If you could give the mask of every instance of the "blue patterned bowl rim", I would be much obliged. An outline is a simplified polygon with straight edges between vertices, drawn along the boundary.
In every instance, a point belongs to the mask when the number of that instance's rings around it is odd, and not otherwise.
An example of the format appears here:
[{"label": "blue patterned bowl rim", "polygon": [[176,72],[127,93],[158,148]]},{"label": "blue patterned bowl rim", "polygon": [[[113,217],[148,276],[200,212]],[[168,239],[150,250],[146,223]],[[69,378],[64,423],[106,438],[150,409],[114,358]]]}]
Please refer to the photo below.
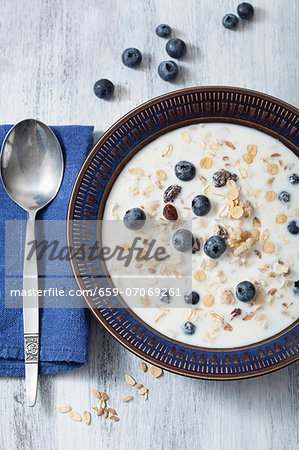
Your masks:
[{"label": "blue patterned bowl rim", "polygon": [[[98,140],[81,168],[74,185],[69,203],[67,234],[68,244],[76,248],[97,236],[99,231],[93,221],[102,217],[106,199],[115,180],[126,163],[145,145],[162,134],[186,125],[208,122],[223,122],[239,124],[255,128],[280,140],[298,156],[299,132],[299,111],[292,106],[269,95],[241,88],[215,86],[187,88],[159,96],[139,106],[121,118]],[[298,338],[299,320],[284,330],[268,339],[251,345],[235,348],[219,349],[191,346],[169,338],[150,327],[131,311],[125,308],[121,298],[93,298],[85,296],[86,302],[97,319],[111,335],[132,352],[150,363],[178,374],[205,379],[219,379],[223,380],[247,378],[268,373],[290,364],[298,359]],[[73,260],[71,264],[75,278],[80,289],[87,290],[96,287],[110,287],[111,285],[105,277],[105,269],[99,264],[84,263]],[[82,225],[88,219],[91,226],[87,233]]]}]

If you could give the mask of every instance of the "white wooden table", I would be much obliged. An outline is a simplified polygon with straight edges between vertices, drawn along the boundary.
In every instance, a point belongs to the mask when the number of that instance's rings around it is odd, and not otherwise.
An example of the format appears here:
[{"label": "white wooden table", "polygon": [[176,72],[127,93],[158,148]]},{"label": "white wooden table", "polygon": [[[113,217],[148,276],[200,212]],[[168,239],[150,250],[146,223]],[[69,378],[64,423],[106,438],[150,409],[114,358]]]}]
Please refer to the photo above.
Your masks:
[{"label": "white wooden table", "polygon": [[[295,62],[298,70],[298,0],[252,0],[256,13],[253,22],[241,24],[237,32],[225,30],[220,22],[224,13],[236,11],[238,0],[78,0],[1,0],[0,31],[0,123],[13,123],[32,116],[51,124],[95,124],[96,138],[124,113],[144,101],[167,91],[187,86],[213,84],[242,86],[266,92],[299,106],[298,80]],[[296,418],[296,365],[260,378],[235,382],[212,382],[187,379],[166,372],[159,381],[141,373],[138,359],[117,343],[93,320],[90,343],[90,361],[88,367],[71,373],[40,377],[38,402],[35,408],[29,409],[24,403],[24,380],[19,378],[0,378],[0,448],[7,450],[63,449],[160,450],[184,449],[223,450],[229,449],[292,450],[296,448],[298,424]],[[95,417],[89,428],[55,412],[55,405],[60,401],[70,402],[74,409],[82,411],[91,407],[90,389],[95,387],[108,393],[121,418],[119,424]],[[174,35],[185,39],[189,52],[180,64],[181,76],[172,86],[157,77],[157,64],[166,58],[165,41],[155,35],[155,27],[162,22],[170,23],[174,30]],[[136,397],[130,404],[120,404],[120,397],[131,392],[123,379],[126,371],[150,388],[148,402]],[[94,81],[104,76],[116,83],[116,94],[113,101],[105,102],[96,98],[92,90]],[[144,60],[140,69],[131,70],[121,65],[121,51],[128,46],[136,46],[143,52]]]}]

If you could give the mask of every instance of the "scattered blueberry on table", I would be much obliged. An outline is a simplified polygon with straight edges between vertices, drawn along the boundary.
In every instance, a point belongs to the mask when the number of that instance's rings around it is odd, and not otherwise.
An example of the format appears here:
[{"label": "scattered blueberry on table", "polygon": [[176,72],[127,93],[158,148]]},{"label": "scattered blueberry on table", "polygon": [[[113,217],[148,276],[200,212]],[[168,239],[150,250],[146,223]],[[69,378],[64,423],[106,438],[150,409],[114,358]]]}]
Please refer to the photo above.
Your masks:
[{"label": "scattered blueberry on table", "polygon": [[186,252],[192,249],[192,248],[194,244],[194,239],[193,235],[191,231],[187,229],[179,229],[173,234],[172,239],[172,243],[175,249],[180,252]]},{"label": "scattered blueberry on table", "polygon": [[286,191],[283,191],[279,193],[278,198],[281,202],[287,203],[289,202],[291,197],[290,195],[291,194]]},{"label": "scattered blueberry on table", "polygon": [[191,162],[187,161],[179,161],[175,166],[175,173],[176,177],[182,181],[190,181],[194,178],[196,171],[195,167]]},{"label": "scattered blueberry on table", "polygon": [[[179,66],[173,61],[162,61],[158,67],[158,73],[162,80],[169,82],[175,80],[179,72]],[[186,44],[181,38],[171,38],[166,45],[166,51],[170,57],[178,59],[184,56],[187,49]],[[122,61],[125,66],[132,68],[137,67],[142,62],[142,53],[136,48],[126,48],[122,54]],[[102,99],[108,99],[114,94],[114,86],[112,82],[106,79],[101,79],[96,82],[94,86],[94,92],[96,96]],[[254,14],[254,9],[252,5],[246,2],[241,2],[237,8],[237,12],[240,18],[244,20],[250,20]],[[223,26],[228,29],[233,29],[237,27],[239,18],[230,12],[223,17],[222,22]],[[163,38],[171,36],[172,28],[167,24],[159,24],[156,28],[156,35]],[[288,178],[292,184],[299,184],[299,177],[297,174],[293,174]]]},{"label": "scattered blueberry on table", "polygon": [[178,38],[173,38],[168,41],[166,45],[166,51],[170,57],[178,59],[182,57],[186,52],[186,45],[184,41]]},{"label": "scattered blueberry on table", "polygon": [[123,218],[123,222],[125,226],[129,229],[134,230],[138,230],[142,228],[146,220],[146,216],[143,210],[139,208],[135,207],[127,211],[126,212]]},{"label": "scattered blueberry on table", "polygon": [[236,296],[240,301],[245,302],[249,302],[254,299],[254,298],[256,294],[256,289],[254,285],[254,284],[249,281],[242,281],[237,285],[236,290]]},{"label": "scattered blueberry on table", "polygon": [[204,195],[197,195],[192,201],[191,207],[192,206],[193,213],[197,216],[204,216],[208,214],[211,209],[211,204],[209,198]]},{"label": "scattered blueberry on table", "polygon": [[292,220],[292,222],[291,220],[287,226],[288,231],[292,234],[295,235],[299,234],[299,226],[298,226],[296,221],[294,220]]},{"label": "scattered blueberry on table", "polygon": [[182,325],[182,329],[185,334],[188,335],[192,335],[194,334],[196,330],[196,327],[192,322],[188,321]]},{"label": "scattered blueberry on table", "polygon": [[142,59],[142,55],[140,51],[136,48],[128,48],[124,50],[122,54],[122,61],[125,66],[132,68],[137,66],[141,63]]},{"label": "scattered blueberry on table", "polygon": [[294,173],[289,176],[289,180],[291,184],[295,185],[299,184],[299,175]]},{"label": "scattered blueberry on table", "polygon": [[294,286],[293,291],[295,294],[295,295],[299,295],[299,280],[298,280],[294,282]]},{"label": "scattered blueberry on table", "polygon": [[156,34],[160,37],[169,37],[171,35],[171,31],[172,31],[170,26],[166,24],[161,24],[157,26],[156,30]]},{"label": "scattered blueberry on table", "polygon": [[204,247],[204,251],[206,255],[213,259],[219,258],[225,251],[227,247],[227,245],[225,239],[219,236],[212,236],[205,242]]},{"label": "scattered blueberry on table", "polygon": [[167,81],[173,81],[177,76],[179,72],[179,69],[177,65],[174,61],[164,61],[159,64],[158,69],[158,73],[162,80]]},{"label": "scattered blueberry on table", "polygon": [[195,291],[190,292],[192,293],[188,293],[184,295],[184,300],[186,304],[193,305],[197,304],[199,302],[200,298],[199,294]]},{"label": "scattered blueberry on table", "polygon": [[110,80],[106,79],[100,79],[94,84],[94,88],[93,89],[96,96],[101,99],[108,99],[113,95],[114,91],[114,85]]},{"label": "scattered blueberry on table", "polygon": [[237,27],[238,23],[238,18],[234,14],[228,13],[230,14],[227,14],[223,17],[222,22],[223,26],[228,29],[233,29]]},{"label": "scattered blueberry on table", "polygon": [[237,12],[240,18],[244,20],[249,20],[253,17],[254,13],[254,9],[252,5],[246,2],[243,2],[237,6]]}]

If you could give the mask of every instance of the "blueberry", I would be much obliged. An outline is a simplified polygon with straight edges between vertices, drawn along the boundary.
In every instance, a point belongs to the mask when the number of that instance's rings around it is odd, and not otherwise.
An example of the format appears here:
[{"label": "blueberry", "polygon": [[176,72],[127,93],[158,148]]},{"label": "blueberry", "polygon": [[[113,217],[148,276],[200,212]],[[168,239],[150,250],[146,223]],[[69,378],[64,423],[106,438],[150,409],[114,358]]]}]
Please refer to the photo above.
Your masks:
[{"label": "blueberry", "polygon": [[136,207],[131,209],[126,212],[123,218],[124,225],[129,229],[134,230],[138,230],[142,228],[146,220],[146,216],[143,210],[141,209]]},{"label": "blueberry", "polygon": [[299,295],[299,280],[298,280],[294,282],[294,286],[293,291],[295,294],[295,295]]},{"label": "blueberry", "polygon": [[110,80],[106,79],[99,79],[94,85],[93,89],[96,96],[101,99],[107,99],[111,97],[113,95],[114,91],[114,85]]},{"label": "blueberry", "polygon": [[169,304],[170,302],[170,297],[171,299],[169,291],[167,289],[163,288],[162,290],[161,288],[160,295],[161,293],[160,301],[164,303]]},{"label": "blueberry", "polygon": [[289,176],[289,180],[291,184],[296,185],[299,183],[299,175],[298,175],[294,173]]},{"label": "blueberry", "polygon": [[287,226],[288,231],[292,234],[295,235],[299,234],[299,226],[298,226],[296,221],[294,220],[292,220],[292,222],[291,220]]},{"label": "blueberry", "polygon": [[173,61],[164,61],[159,64],[158,69],[158,73],[161,78],[165,81],[170,81],[174,80],[177,76],[179,71],[177,64]]},{"label": "blueberry", "polygon": [[198,293],[194,291],[191,291],[193,292],[184,295],[184,300],[186,304],[189,304],[194,305],[198,303],[200,299],[200,297]]},{"label": "blueberry", "polygon": [[206,196],[202,195],[197,195],[192,201],[192,209],[195,215],[200,216],[204,216],[210,212],[211,206],[210,200]]},{"label": "blueberry", "polygon": [[238,17],[233,14],[227,14],[223,17],[222,22],[223,26],[228,29],[234,29],[238,24]]},{"label": "blueberry", "polygon": [[175,174],[179,180],[184,181],[189,181],[193,179],[195,175],[196,171],[195,167],[191,162],[187,161],[179,161],[175,166]]},{"label": "blueberry", "polygon": [[204,251],[206,255],[213,259],[215,259],[221,256],[225,251],[227,247],[225,239],[219,236],[212,236],[205,242],[204,247]]},{"label": "blueberry", "polygon": [[186,52],[186,45],[184,41],[180,39],[176,38],[173,38],[168,41],[166,45],[166,51],[170,57],[178,59],[182,57]]},{"label": "blueberry", "polygon": [[182,325],[183,332],[187,335],[193,335],[195,333],[196,329],[196,327],[192,322],[188,321]]},{"label": "blueberry", "polygon": [[237,12],[241,19],[245,20],[249,20],[253,17],[254,13],[254,9],[252,5],[246,2],[242,2],[244,3],[239,4],[237,8]]},{"label": "blueberry", "polygon": [[290,201],[290,193],[287,192],[287,191],[283,191],[279,193],[278,198],[281,202],[285,202],[286,203]]},{"label": "blueberry", "polygon": [[252,283],[248,281],[242,281],[237,285],[236,290],[236,295],[238,299],[239,300],[243,302],[250,302],[255,297],[256,293],[256,289],[253,283]]},{"label": "blueberry", "polygon": [[194,244],[194,239],[193,235],[191,231],[187,229],[179,229],[173,234],[172,238],[172,242],[174,247],[177,251],[184,252],[191,250]]},{"label": "blueberry", "polygon": [[160,37],[166,37],[170,36],[171,32],[172,31],[170,26],[166,24],[160,24],[156,29],[156,34]]},{"label": "blueberry", "polygon": [[134,48],[126,48],[122,54],[122,61],[124,65],[131,68],[134,67],[138,66],[141,62],[142,58],[141,52],[138,49]]}]

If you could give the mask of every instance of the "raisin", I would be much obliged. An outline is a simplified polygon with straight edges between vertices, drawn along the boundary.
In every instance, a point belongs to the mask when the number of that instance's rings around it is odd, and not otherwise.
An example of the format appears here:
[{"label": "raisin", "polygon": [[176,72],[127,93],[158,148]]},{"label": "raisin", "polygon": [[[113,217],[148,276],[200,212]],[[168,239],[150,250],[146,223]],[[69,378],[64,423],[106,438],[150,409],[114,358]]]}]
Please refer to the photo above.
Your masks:
[{"label": "raisin", "polygon": [[195,238],[195,242],[192,249],[192,254],[195,254],[200,251],[200,242],[198,238]]},{"label": "raisin", "polygon": [[222,169],[223,170],[218,171],[213,174],[213,180],[215,187],[221,187],[225,186],[228,180],[238,181],[237,180],[237,175],[235,174],[233,174],[226,170]]},{"label": "raisin", "polygon": [[169,204],[166,204],[163,210],[163,215],[167,220],[172,221],[176,221],[178,218],[178,214],[176,209],[173,205]]},{"label": "raisin", "polygon": [[173,202],[176,197],[178,196],[181,191],[181,187],[178,185],[171,185],[165,190],[164,195],[164,201],[165,203],[169,202]]},{"label": "raisin", "polygon": [[216,172],[213,175],[213,180],[215,187],[221,187],[226,185],[228,177],[227,176],[228,172],[224,170]]},{"label": "raisin", "polygon": [[219,225],[218,226],[217,235],[225,239],[228,239],[229,235],[227,231],[223,226]]},{"label": "raisin", "polygon": [[233,319],[235,317],[239,316],[241,313],[241,309],[237,308],[236,308],[231,312],[232,318]]}]

